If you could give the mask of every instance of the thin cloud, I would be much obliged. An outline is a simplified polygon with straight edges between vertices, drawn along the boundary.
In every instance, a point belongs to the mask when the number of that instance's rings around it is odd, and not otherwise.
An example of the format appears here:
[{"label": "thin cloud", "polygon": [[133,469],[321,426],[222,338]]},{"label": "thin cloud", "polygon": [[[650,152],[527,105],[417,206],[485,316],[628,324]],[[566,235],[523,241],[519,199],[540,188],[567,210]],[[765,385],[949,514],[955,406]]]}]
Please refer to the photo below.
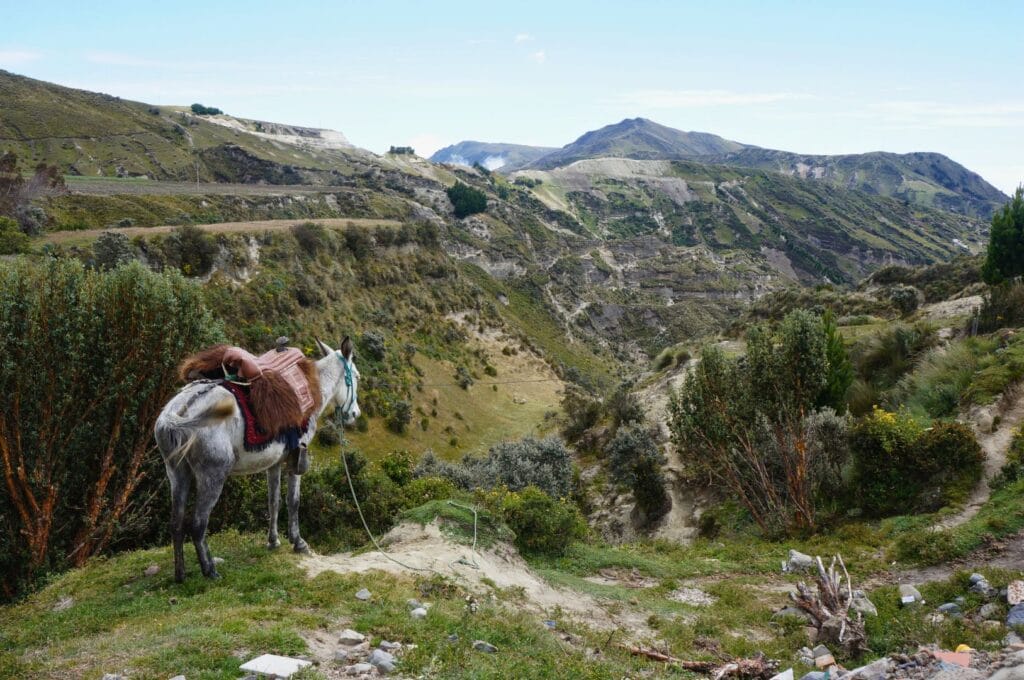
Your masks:
[{"label": "thin cloud", "polygon": [[529,34],[525,33],[520,33],[515,35],[513,39],[514,43],[518,44],[532,41],[533,37]]},{"label": "thin cloud", "polygon": [[538,64],[543,64],[546,60],[546,54],[544,50],[538,50],[540,51],[533,52],[530,56],[531,60]]},{"label": "thin cloud", "polygon": [[625,104],[630,106],[654,109],[672,109],[765,104],[791,100],[804,100],[814,98],[810,95],[788,92],[747,93],[724,90],[682,90],[648,89],[625,93],[616,98],[617,103]]},{"label": "thin cloud", "polygon": [[10,66],[16,66],[35,61],[41,58],[42,54],[39,52],[28,50],[0,50],[0,64]]},{"label": "thin cloud", "polygon": [[1024,127],[1024,102],[1008,102],[984,104],[953,105],[932,101],[896,101],[878,102],[870,106],[867,115],[878,120],[882,127],[894,129],[976,128],[995,127]]}]

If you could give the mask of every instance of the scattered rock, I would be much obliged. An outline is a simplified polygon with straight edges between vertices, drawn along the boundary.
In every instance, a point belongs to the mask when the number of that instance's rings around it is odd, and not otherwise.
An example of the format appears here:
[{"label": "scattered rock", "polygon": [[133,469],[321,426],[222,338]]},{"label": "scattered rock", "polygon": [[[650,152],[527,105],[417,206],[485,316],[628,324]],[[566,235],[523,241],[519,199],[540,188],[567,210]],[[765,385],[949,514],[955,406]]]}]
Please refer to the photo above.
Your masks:
[{"label": "scattered rock", "polygon": [[68,596],[62,598],[52,607],[52,611],[57,612],[65,611],[74,605],[75,601],[73,597]]},{"label": "scattered rock", "polygon": [[961,613],[961,608],[957,603],[953,602],[949,602],[941,605],[938,607],[938,611],[948,615],[955,615]]},{"label": "scattered rock", "polygon": [[447,641],[451,643],[458,642],[460,638],[459,638],[458,634],[454,633],[447,636]]},{"label": "scattered rock", "polygon": [[186,676],[182,675],[178,675],[171,678],[169,679],[172,680],[186,680]]},{"label": "scattered rock", "polygon": [[787,617],[792,617],[799,618],[810,624],[817,625],[819,622],[809,613],[804,610],[794,606],[787,606],[774,613],[772,616],[773,621]]},{"label": "scattered rock", "polygon": [[985,576],[979,573],[972,573],[968,580],[970,586],[972,586],[982,581],[986,581]]},{"label": "scattered rock", "polygon": [[1024,644],[1024,640],[1014,631],[1010,631],[1005,637],[1003,641],[1004,646],[1008,647],[1012,647],[1016,645]]},{"label": "scattered rock", "polygon": [[904,584],[899,586],[899,592],[901,600],[901,604],[905,606],[912,604],[921,603],[924,601],[920,592],[912,585]]},{"label": "scattered rock", "polygon": [[361,588],[355,595],[356,598],[362,601],[366,601],[370,599],[371,595],[370,591],[365,588]]},{"label": "scattered rock", "polygon": [[423,604],[419,600],[414,598],[409,598],[406,604],[411,609],[423,608]]},{"label": "scattered rock", "polygon": [[338,640],[341,645],[352,646],[357,645],[365,641],[365,635],[351,629],[345,629],[340,635]]},{"label": "scattered rock", "polygon": [[1000,669],[992,675],[991,675],[989,680],[1024,680],[1024,666],[1020,665]]},{"label": "scattered rock", "polygon": [[123,680],[123,676],[116,674],[104,674],[101,680]]},{"label": "scattered rock", "polygon": [[311,661],[270,654],[264,654],[241,665],[240,670],[273,677],[288,678],[303,668],[311,665]]},{"label": "scattered rock", "polygon": [[805,626],[804,630],[809,644],[817,644],[819,636],[819,631],[818,627],[814,626]]},{"label": "scattered rock", "polygon": [[992,599],[998,595],[998,590],[992,587],[982,574],[975,573],[971,576],[969,581],[971,585],[969,589],[972,592],[977,593],[988,599]]},{"label": "scattered rock", "polygon": [[154,576],[160,572],[160,568],[159,565],[153,564],[147,567],[143,572],[145,576],[150,577]]},{"label": "scattered rock", "polygon": [[396,661],[394,656],[390,653],[381,649],[377,649],[372,652],[368,660],[370,664],[377,668],[380,673],[387,674],[394,671]]},{"label": "scattered rock", "polygon": [[338,663],[346,663],[349,659],[350,654],[350,650],[344,649],[336,650],[333,657],[333,660]]},{"label": "scattered rock", "polygon": [[811,651],[811,655],[813,658],[817,658],[831,654],[830,650],[824,645],[818,645]]},{"label": "scattered rock", "polygon": [[473,649],[481,652],[488,653],[492,654],[498,652],[497,648],[493,645],[489,643],[482,640],[475,640],[472,644]]},{"label": "scattered rock", "polygon": [[1007,615],[1006,622],[1006,626],[1015,626],[1024,625],[1024,603],[1015,605],[1011,608]]},{"label": "scattered rock", "polygon": [[814,660],[815,666],[820,669],[830,668],[828,667],[835,665],[836,662],[834,658],[831,654],[828,654],[823,656],[817,657]]},{"label": "scattered rock", "polygon": [[946,619],[945,615],[936,611],[935,613],[930,614],[927,618],[928,623],[934,626],[937,626],[943,623]]},{"label": "scattered rock", "polygon": [[844,676],[844,678],[856,678],[859,680],[885,680],[889,673],[890,665],[890,659],[888,657],[879,659],[874,662],[851,671],[849,675]]},{"label": "scattered rock", "polygon": [[826,673],[821,671],[811,671],[806,674],[799,679],[802,680],[824,680],[826,676]]},{"label": "scattered rock", "polygon": [[862,590],[857,590],[853,592],[853,597],[851,601],[851,608],[865,616],[878,616],[877,607],[868,598]]},{"label": "scattered rock", "polygon": [[382,650],[389,652],[396,651],[402,647],[401,643],[395,642],[391,642],[386,640],[382,640],[378,646]]},{"label": "scattered rock", "polygon": [[970,652],[953,652],[942,650],[936,650],[933,654],[936,659],[942,662],[963,667],[970,667],[971,657]]},{"label": "scattered rock", "polygon": [[716,598],[702,590],[697,588],[687,587],[680,587],[669,593],[668,598],[674,601],[694,606],[707,606],[715,603]]},{"label": "scattered rock", "polygon": [[412,610],[410,614],[414,619],[421,619],[427,617],[427,609],[421,607]]},{"label": "scattered rock", "polygon": [[945,668],[930,677],[929,680],[981,680],[985,677],[983,673],[972,668],[966,668],[954,666],[949,668]]},{"label": "scattered rock", "polygon": [[1006,597],[1008,604],[1012,607],[1024,602],[1024,581],[1020,580],[1016,580],[1008,584]]},{"label": "scattered rock", "polygon": [[993,631],[997,631],[1002,629],[1003,625],[1000,621],[994,620],[986,620],[981,622],[982,627],[987,630]]},{"label": "scattered rock", "polygon": [[783,572],[791,573],[796,572],[802,572],[811,568],[815,563],[814,559],[810,556],[791,549],[789,553],[787,561],[783,563]]},{"label": "scattered rock", "polygon": [[1001,611],[1001,607],[995,603],[985,603],[979,610],[979,615],[982,619],[991,620],[999,618]]},{"label": "scattered rock", "polygon": [[557,625],[555,621],[553,620],[544,620],[543,623],[548,629],[555,629]]},{"label": "scattered rock", "polygon": [[214,565],[218,566],[224,563],[224,558],[216,556],[212,558]]},{"label": "scattered rock", "polygon": [[345,673],[348,675],[365,675],[373,672],[374,666],[369,663],[362,662],[360,663],[354,664],[345,668]]},{"label": "scattered rock", "polygon": [[793,670],[794,669],[790,668],[773,676],[770,680],[794,680],[794,675]]}]

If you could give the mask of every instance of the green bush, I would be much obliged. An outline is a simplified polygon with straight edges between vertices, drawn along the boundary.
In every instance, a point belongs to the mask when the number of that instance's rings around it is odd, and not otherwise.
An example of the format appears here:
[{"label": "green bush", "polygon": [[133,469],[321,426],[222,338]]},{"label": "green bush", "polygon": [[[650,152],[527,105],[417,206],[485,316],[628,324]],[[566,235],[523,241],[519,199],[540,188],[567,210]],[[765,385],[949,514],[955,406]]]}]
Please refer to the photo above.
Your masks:
[{"label": "green bush", "polygon": [[992,286],[986,293],[982,307],[978,315],[978,331],[985,332],[1024,325],[1024,282],[1005,282],[999,285]]},{"label": "green bush", "polygon": [[501,512],[507,524],[516,533],[515,544],[523,553],[553,556],[562,556],[572,542],[581,538],[586,534],[586,523],[575,505],[566,500],[555,500],[533,485],[519,491],[507,494],[502,501]]},{"label": "green bush", "polygon": [[134,250],[128,237],[122,233],[109,231],[104,231],[97,238],[93,246],[95,266],[100,269],[112,269],[122,264],[132,261],[135,257]]},{"label": "green bush", "polygon": [[190,277],[204,276],[211,271],[218,251],[217,245],[209,234],[199,227],[192,225],[182,225],[174,229],[164,240],[162,244],[162,250],[168,264],[176,268],[183,274]]},{"label": "green bush", "polygon": [[998,284],[1024,274],[1024,187],[1018,187],[1011,201],[993,216],[986,258],[982,268],[982,274],[986,283]]},{"label": "green bush", "polygon": [[26,253],[30,251],[31,240],[29,236],[21,231],[20,227],[16,221],[7,217],[0,217],[0,255],[9,255],[13,254]]},{"label": "green bush", "polygon": [[971,431],[961,423],[939,422],[926,431],[906,412],[891,413],[876,407],[871,414],[861,419],[853,428],[850,439],[854,458],[856,485],[863,511],[870,517],[933,511],[964,498],[981,477],[984,456]]},{"label": "green bush", "polygon": [[454,212],[457,218],[461,219],[470,215],[483,212],[487,209],[487,202],[486,195],[482,192],[461,182],[456,182],[455,185],[446,189],[446,193],[453,206]]},{"label": "green bush", "polygon": [[293,226],[290,230],[300,246],[309,256],[314,257],[326,248],[329,240],[329,237],[326,230],[322,225],[311,222],[305,222]]},{"label": "green bush", "polygon": [[621,427],[606,448],[608,464],[611,477],[617,484],[630,488],[634,495],[638,507],[644,514],[645,523],[649,524],[659,519],[671,509],[671,500],[665,490],[666,481],[661,469],[665,459],[648,431],[641,428]]},{"label": "green bush", "polygon": [[385,475],[400,486],[404,486],[410,483],[413,478],[413,473],[414,461],[412,456],[408,451],[403,450],[399,451],[394,451],[386,455],[380,462],[380,466]]}]

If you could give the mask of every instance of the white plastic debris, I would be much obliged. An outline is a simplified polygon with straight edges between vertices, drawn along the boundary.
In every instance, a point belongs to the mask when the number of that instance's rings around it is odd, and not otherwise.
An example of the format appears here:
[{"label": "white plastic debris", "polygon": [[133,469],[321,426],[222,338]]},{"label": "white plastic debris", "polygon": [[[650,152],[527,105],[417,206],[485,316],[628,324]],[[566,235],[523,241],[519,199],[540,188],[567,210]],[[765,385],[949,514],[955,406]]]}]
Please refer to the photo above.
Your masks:
[{"label": "white plastic debris", "polygon": [[269,654],[265,654],[251,660],[240,666],[240,670],[261,675],[280,678],[288,678],[304,667],[311,665],[310,661]]}]

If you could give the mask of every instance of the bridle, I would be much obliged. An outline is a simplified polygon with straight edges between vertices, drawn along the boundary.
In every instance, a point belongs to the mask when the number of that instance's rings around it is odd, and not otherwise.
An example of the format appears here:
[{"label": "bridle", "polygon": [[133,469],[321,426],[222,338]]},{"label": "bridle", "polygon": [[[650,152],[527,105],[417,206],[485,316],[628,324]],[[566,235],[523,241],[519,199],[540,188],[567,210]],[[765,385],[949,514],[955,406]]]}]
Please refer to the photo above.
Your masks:
[{"label": "bridle", "polygon": [[344,370],[344,383],[348,390],[348,395],[345,401],[340,408],[341,414],[346,421],[350,416],[357,403],[357,386],[358,380],[354,371],[354,363],[346,358],[340,350],[335,350],[335,354],[342,365]]}]

